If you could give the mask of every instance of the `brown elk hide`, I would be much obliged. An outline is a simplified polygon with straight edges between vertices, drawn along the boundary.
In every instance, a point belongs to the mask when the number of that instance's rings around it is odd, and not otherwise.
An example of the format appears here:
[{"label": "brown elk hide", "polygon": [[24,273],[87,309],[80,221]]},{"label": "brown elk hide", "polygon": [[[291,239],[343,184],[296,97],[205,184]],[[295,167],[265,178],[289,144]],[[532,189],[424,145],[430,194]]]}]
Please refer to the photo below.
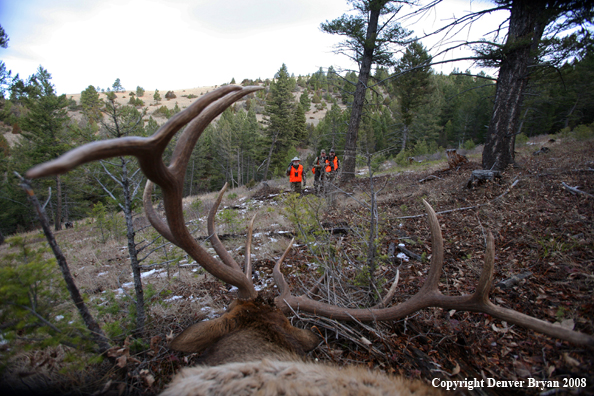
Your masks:
[{"label": "brown elk hide", "polygon": [[303,356],[318,345],[320,339],[310,331],[293,327],[281,311],[259,299],[252,301],[234,301],[229,308],[228,312],[216,319],[197,323],[189,327],[171,342],[170,348],[182,352],[204,352],[200,359],[201,364],[216,365],[232,362],[260,360],[264,357],[282,359],[293,359],[297,356]]}]

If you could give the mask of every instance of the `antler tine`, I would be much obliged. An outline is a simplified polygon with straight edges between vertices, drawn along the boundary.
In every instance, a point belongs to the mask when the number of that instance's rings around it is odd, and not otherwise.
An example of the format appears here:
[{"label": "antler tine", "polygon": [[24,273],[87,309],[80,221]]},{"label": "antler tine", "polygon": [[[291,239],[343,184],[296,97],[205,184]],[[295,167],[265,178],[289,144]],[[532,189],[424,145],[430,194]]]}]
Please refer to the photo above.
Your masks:
[{"label": "antler tine", "polygon": [[248,278],[253,285],[252,273],[251,254],[251,248],[253,229],[253,225],[256,217],[256,213],[250,222],[248,227],[245,250],[244,271],[245,276]]},{"label": "antler tine", "polygon": [[424,202],[427,211],[432,237],[432,253],[431,266],[426,281],[418,293],[408,300],[395,306],[381,309],[372,308],[366,309],[343,308],[313,300],[305,296],[291,296],[289,287],[280,270],[280,266],[290,247],[276,265],[273,272],[274,278],[281,295],[275,299],[275,303],[283,312],[287,313],[297,309],[338,320],[380,321],[400,319],[422,309],[430,307],[438,307],[449,310],[454,309],[461,311],[481,312],[511,323],[594,350],[594,337],[580,332],[575,331],[526,315],[514,310],[501,307],[490,302],[488,295],[492,282],[494,258],[494,238],[490,232],[487,238],[487,246],[485,256],[485,264],[475,292],[471,295],[455,296],[444,296],[438,289],[438,284],[443,262],[443,241],[436,215],[430,205]]},{"label": "antler tine", "polygon": [[158,216],[153,207],[152,202],[152,195],[154,183],[147,179],[143,196],[143,204],[147,218],[151,224],[157,231],[160,234],[166,239],[178,246],[180,246],[171,232],[167,224]]},{"label": "antler tine", "polygon": [[207,226],[209,237],[211,244],[221,259],[223,263],[230,267],[238,271],[242,271],[241,270],[238,264],[228,252],[220,240],[215,230],[214,219],[219,206],[225,192],[228,186],[228,183],[226,183],[220,191],[215,202],[211,208],[208,217],[207,222]]},{"label": "antler tine", "polygon": [[237,86],[225,86],[202,97],[186,109],[173,117],[149,138],[136,137],[128,137],[112,139],[89,143],[71,150],[54,160],[40,164],[27,171],[25,176],[32,179],[65,173],[83,164],[103,159],[119,156],[132,155],[138,157],[142,169],[147,177],[161,185],[163,180],[170,179],[161,158],[162,153],[171,139],[182,126],[202,112],[202,110],[228,93],[243,89]]},{"label": "antler tine", "polygon": [[259,90],[265,89],[263,87],[255,86],[249,86],[235,92],[230,93],[219,100],[209,105],[208,108],[188,124],[185,130],[180,137],[173,153],[171,163],[169,168],[172,172],[185,175],[186,168],[193,149],[203,130],[219,115],[232,104],[242,97]]},{"label": "antler tine", "polygon": [[283,275],[280,270],[281,265],[292,248],[294,241],[294,237],[290,242],[284,253],[274,266],[273,271],[273,276],[275,283],[279,289],[280,295],[279,297],[275,298],[276,305],[284,311],[289,309],[288,305],[292,304],[286,304],[285,298],[291,298],[290,292],[290,288]]}]

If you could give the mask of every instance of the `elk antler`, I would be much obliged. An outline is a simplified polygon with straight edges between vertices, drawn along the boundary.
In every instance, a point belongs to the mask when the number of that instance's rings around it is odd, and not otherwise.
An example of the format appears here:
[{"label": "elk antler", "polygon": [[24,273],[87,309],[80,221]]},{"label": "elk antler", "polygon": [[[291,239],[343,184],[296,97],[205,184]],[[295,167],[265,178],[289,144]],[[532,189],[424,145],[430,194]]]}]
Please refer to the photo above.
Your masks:
[{"label": "elk antler", "polygon": [[280,266],[284,258],[292,246],[292,242],[283,256],[274,267],[273,274],[276,283],[279,288],[281,295],[275,299],[276,305],[286,312],[290,309],[303,311],[339,320],[379,321],[400,319],[422,309],[430,307],[438,307],[449,310],[480,312],[488,314],[496,318],[534,330],[579,345],[594,349],[594,337],[553,324],[521,313],[514,310],[501,307],[490,302],[489,296],[493,275],[495,248],[493,236],[489,231],[485,256],[485,263],[474,294],[459,296],[445,296],[438,289],[438,283],[441,275],[443,262],[443,240],[436,214],[429,204],[423,200],[427,212],[432,238],[432,255],[429,273],[425,282],[419,292],[410,299],[402,303],[392,307],[380,309],[361,309],[343,308],[316,301],[304,296],[297,297],[290,294],[290,289],[280,270]]},{"label": "elk antler", "polygon": [[[215,259],[202,248],[191,235],[184,224],[182,202],[183,183],[190,155],[198,139],[209,123],[233,103],[246,95],[261,89],[262,87],[241,87],[232,85],[223,87],[203,96],[186,109],[174,116],[149,138],[131,137],[113,139],[90,143],[69,151],[57,159],[34,167],[26,173],[26,178],[36,178],[64,173],[80,165],[97,160],[126,155],[137,156],[141,169],[148,178],[143,199],[147,217],[153,226],[167,239],[184,250],[210,273],[221,280],[238,287],[238,298],[243,299],[255,299],[257,295],[250,276],[246,276],[229,254],[221,254],[224,249],[220,243],[218,247],[213,244],[224,264]],[[153,182],[162,188],[167,224],[153,210],[151,199]],[[187,123],[187,127],[177,142],[169,167],[163,163],[162,155],[166,147],[176,133]],[[219,200],[225,190],[225,186],[220,195]]]}]

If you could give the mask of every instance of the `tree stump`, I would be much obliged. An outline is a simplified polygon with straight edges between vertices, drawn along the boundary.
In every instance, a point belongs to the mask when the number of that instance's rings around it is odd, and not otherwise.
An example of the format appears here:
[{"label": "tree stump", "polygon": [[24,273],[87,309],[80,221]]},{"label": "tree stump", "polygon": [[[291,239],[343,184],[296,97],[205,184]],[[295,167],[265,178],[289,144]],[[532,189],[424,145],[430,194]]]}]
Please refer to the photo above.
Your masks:
[{"label": "tree stump", "polygon": [[462,164],[467,163],[469,162],[466,156],[458,154],[456,150],[457,149],[449,149],[447,150],[446,151],[446,155],[448,159],[449,170],[450,169],[455,169],[462,165]]},{"label": "tree stump", "polygon": [[466,185],[467,188],[472,188],[473,183],[481,184],[483,182],[488,180],[493,181],[501,179],[501,172],[492,170],[473,170],[470,178]]}]

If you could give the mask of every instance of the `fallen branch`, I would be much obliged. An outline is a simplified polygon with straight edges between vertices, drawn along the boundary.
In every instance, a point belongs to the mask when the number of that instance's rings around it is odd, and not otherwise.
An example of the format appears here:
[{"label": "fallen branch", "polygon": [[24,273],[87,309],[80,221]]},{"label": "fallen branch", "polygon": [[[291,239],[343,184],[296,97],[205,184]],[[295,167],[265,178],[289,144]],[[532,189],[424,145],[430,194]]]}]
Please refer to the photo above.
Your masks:
[{"label": "fallen branch", "polygon": [[[436,214],[444,214],[459,211],[469,210],[472,209],[476,209],[480,207],[489,205],[498,200],[510,192],[513,187],[519,182],[518,176],[512,183],[506,190],[506,191],[501,194],[495,198],[491,201],[473,206],[466,207],[436,212]],[[396,217],[396,219],[409,219],[423,217],[427,216],[427,214],[419,214],[421,215],[406,216],[400,217]]]},{"label": "fallen branch", "polygon": [[590,194],[580,190],[576,187],[572,187],[563,182],[561,182],[562,186],[573,194],[583,194],[591,198],[594,198],[594,195]]},{"label": "fallen branch", "polygon": [[422,183],[429,180],[438,179],[442,180],[443,179],[435,175],[431,175],[427,177],[418,181],[420,183]]}]

